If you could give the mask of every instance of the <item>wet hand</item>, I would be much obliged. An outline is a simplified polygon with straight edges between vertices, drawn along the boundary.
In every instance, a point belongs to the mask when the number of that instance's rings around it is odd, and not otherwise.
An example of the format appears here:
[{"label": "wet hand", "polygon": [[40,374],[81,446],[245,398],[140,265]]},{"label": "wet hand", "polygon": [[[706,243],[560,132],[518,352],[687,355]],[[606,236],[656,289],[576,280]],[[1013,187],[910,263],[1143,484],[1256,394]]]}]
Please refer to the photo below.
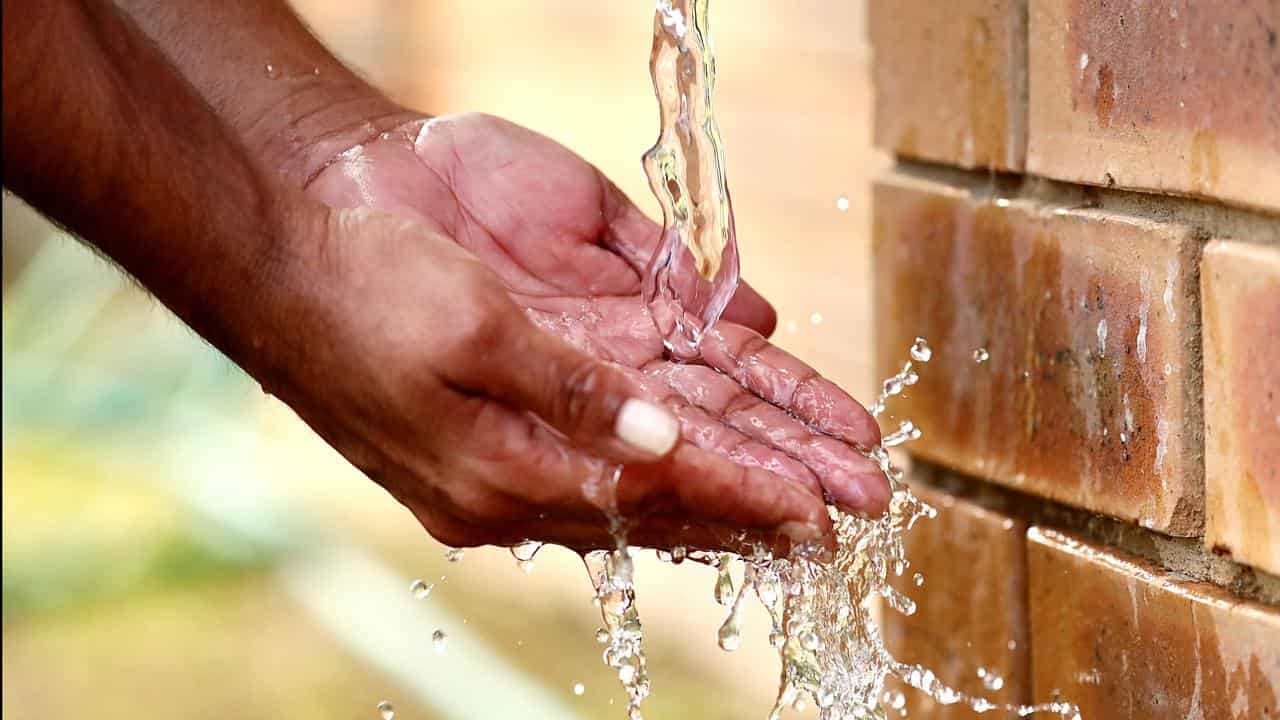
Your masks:
[{"label": "wet hand", "polygon": [[[662,344],[639,299],[640,278],[660,229],[593,167],[558,144],[518,126],[481,114],[412,122],[345,154],[314,177],[308,192],[332,206],[372,206],[416,221],[463,247],[495,274],[506,294],[537,327],[568,342],[581,353],[609,363],[627,382],[680,417],[683,441],[663,464],[632,467],[623,483],[624,497],[634,472],[676,488],[697,485],[699,474],[722,478],[739,471],[759,480],[729,482],[701,500],[724,509],[719,520],[732,525],[742,506],[776,494],[779,488],[800,489],[808,498],[826,498],[851,511],[876,515],[887,505],[888,488],[878,468],[856,449],[878,443],[877,425],[858,403],[811,369],[763,339],[775,322],[770,306],[744,285],[726,311],[725,319],[705,341],[701,364],[676,364],[665,359]],[[562,442],[560,451],[587,463],[590,446]],[[538,371],[533,362],[509,355],[525,372]],[[596,471],[593,467],[577,474],[578,482]],[[677,513],[668,513],[670,523],[684,524]]]},{"label": "wet hand", "polygon": [[[612,506],[635,523],[634,541],[661,547],[682,543],[717,548],[732,543],[731,529],[746,529],[763,538],[814,536],[827,528],[823,504],[817,495],[758,468],[745,468],[678,439],[678,423],[631,374],[540,330],[516,304],[496,276],[464,248],[415,222],[370,209],[332,210],[320,227],[303,227],[284,283],[289,331],[269,341],[281,371],[257,373],[265,388],[288,403],[320,435],[410,509],[436,538],[450,545],[509,544],[532,538],[585,549],[610,546],[609,522],[602,508]],[[618,463],[628,463],[613,498],[605,496],[602,482]]]}]

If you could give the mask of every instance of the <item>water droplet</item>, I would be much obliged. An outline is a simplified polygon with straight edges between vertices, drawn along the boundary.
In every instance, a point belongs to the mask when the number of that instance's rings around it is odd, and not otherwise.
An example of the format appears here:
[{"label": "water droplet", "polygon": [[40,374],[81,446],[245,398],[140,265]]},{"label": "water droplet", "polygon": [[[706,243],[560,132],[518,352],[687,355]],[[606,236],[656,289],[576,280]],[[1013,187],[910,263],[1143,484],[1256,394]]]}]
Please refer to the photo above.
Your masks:
[{"label": "water droplet", "polygon": [[984,363],[990,358],[989,352],[984,348],[978,348],[973,353],[973,358],[976,364],[980,364]]},{"label": "water droplet", "polygon": [[714,599],[721,605],[728,606],[733,602],[735,595],[733,581],[730,573],[732,556],[726,552],[720,556],[717,565],[718,572],[714,592]]},{"label": "water droplet", "polygon": [[267,63],[265,66],[265,73],[268,78],[272,79],[276,79],[279,75],[277,68],[271,63]]},{"label": "water droplet", "polygon": [[818,691],[815,699],[818,706],[823,709],[830,707],[835,703],[836,697],[834,693],[829,688],[821,687]]},{"label": "water droplet", "polygon": [[895,447],[903,444],[909,441],[918,439],[922,436],[922,432],[911,420],[903,420],[900,424],[898,429],[891,433],[882,437],[881,446],[885,448]]},{"label": "water droplet", "polygon": [[532,572],[534,568],[534,560],[521,560],[517,562],[517,566],[520,571],[526,574],[528,574]]},{"label": "water droplet", "polygon": [[1012,651],[1016,650],[1018,643],[1014,640],[1009,640],[1007,644],[1008,650]]},{"label": "water droplet", "polygon": [[786,641],[786,635],[779,629],[774,629],[769,635],[768,641],[771,646],[775,648],[782,648]]},{"label": "water droplet", "polygon": [[461,548],[447,548],[444,552],[445,559],[450,562],[458,562],[465,555],[465,549]]},{"label": "water droplet", "polygon": [[410,586],[410,590],[414,598],[420,600],[424,600],[429,597],[434,587],[434,584],[428,583],[421,579],[415,579]]},{"label": "water droplet", "polygon": [[1081,53],[1079,60],[1079,69],[1082,71],[1086,69],[1090,61],[1089,55],[1086,53]]},{"label": "water droplet", "polygon": [[921,337],[917,337],[912,345],[910,349],[910,357],[917,362],[926,363],[930,361],[932,356],[932,350],[927,341]]},{"label": "water droplet", "polygon": [[727,652],[732,652],[738,649],[741,643],[741,639],[740,630],[737,621],[737,613],[735,607],[735,611],[730,613],[718,631],[718,644],[721,649]]},{"label": "water droplet", "polygon": [[315,76],[319,76],[321,73],[320,69],[318,67],[314,67],[311,73]]},{"label": "water droplet", "polygon": [[837,209],[842,212],[847,212],[850,206],[849,198],[846,195],[842,194],[836,198],[835,204]]},{"label": "water droplet", "polygon": [[822,314],[818,312],[813,312],[810,316],[810,323],[815,326],[821,325],[824,319]]},{"label": "water droplet", "polygon": [[1002,528],[1005,530],[1013,530],[1015,526],[1014,520],[1010,518],[1005,518],[1002,522]]},{"label": "water droplet", "polygon": [[382,719],[383,720],[393,720],[395,713],[394,707],[391,702],[384,700],[377,705],[377,709]]},{"label": "water droplet", "polygon": [[575,696],[582,696],[585,691],[585,687],[583,683],[579,682],[574,684],[572,691]]},{"label": "water droplet", "polygon": [[893,690],[889,690],[884,692],[884,704],[890,708],[896,710],[902,709],[905,705],[906,701],[905,695],[901,691]]},{"label": "water droplet", "polygon": [[802,632],[799,637],[801,646],[805,649],[813,651],[818,649],[821,644],[817,634],[811,630],[807,630]]},{"label": "water droplet", "polygon": [[437,653],[441,653],[445,651],[449,639],[447,634],[442,629],[436,629],[432,635],[432,641],[434,648]]},{"label": "water droplet", "polygon": [[980,666],[977,671],[978,676],[982,681],[985,688],[990,691],[998,691],[1004,686],[1003,678],[993,670],[989,670]]},{"label": "water droplet", "polygon": [[915,573],[913,576],[913,581],[916,586],[919,587],[923,586],[925,580],[924,576],[920,573]]},{"label": "water droplet", "polygon": [[605,644],[609,642],[610,638],[609,632],[604,628],[599,628],[595,634],[595,638],[597,642],[601,644]]},{"label": "water droplet", "polygon": [[680,545],[676,545],[671,550],[671,560],[673,564],[680,564],[684,562],[687,556],[687,547]]}]

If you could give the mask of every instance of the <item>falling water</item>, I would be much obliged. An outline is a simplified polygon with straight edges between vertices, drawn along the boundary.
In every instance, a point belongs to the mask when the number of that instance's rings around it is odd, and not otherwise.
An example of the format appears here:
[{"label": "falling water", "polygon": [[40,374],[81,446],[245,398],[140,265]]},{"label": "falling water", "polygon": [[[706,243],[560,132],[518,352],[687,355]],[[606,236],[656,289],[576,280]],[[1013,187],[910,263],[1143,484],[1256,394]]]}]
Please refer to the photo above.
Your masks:
[{"label": "falling water", "polygon": [[703,335],[718,319],[738,286],[739,266],[732,205],[727,185],[723,150],[711,103],[716,69],[707,15],[709,0],[657,0],[650,69],[660,111],[661,129],[657,143],[642,158],[650,186],[663,209],[664,231],[644,277],[643,296],[670,352],[680,359],[695,358]]}]

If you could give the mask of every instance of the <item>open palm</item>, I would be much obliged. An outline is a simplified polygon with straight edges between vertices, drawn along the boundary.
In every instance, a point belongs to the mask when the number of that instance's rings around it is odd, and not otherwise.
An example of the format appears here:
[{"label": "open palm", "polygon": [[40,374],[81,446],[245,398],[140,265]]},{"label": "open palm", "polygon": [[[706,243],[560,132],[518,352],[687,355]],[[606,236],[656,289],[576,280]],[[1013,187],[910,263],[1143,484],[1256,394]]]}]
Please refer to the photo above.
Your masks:
[{"label": "open palm", "polygon": [[876,515],[886,508],[889,489],[877,466],[857,449],[878,443],[879,428],[860,404],[814,370],[764,339],[775,323],[773,309],[745,284],[727,308],[723,321],[703,340],[701,362],[681,363],[670,360],[640,298],[641,276],[661,230],[598,170],[561,145],[524,128],[487,115],[469,114],[414,121],[338,156],[308,183],[308,193],[335,207],[373,207],[414,220],[462,245],[496,274],[514,300],[538,326],[592,354],[624,368],[680,418],[684,440],[745,466],[761,468],[800,484],[848,510]]}]

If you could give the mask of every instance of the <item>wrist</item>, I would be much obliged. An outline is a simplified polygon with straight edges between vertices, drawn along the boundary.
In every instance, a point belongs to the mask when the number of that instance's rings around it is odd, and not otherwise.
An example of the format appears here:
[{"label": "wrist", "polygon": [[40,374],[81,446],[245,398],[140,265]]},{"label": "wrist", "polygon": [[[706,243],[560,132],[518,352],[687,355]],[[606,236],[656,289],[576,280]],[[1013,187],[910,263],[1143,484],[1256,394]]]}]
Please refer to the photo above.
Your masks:
[{"label": "wrist", "polygon": [[[346,150],[371,141],[383,133],[424,115],[398,105],[355,76],[324,78],[309,71],[272,81],[270,96],[259,100],[256,117],[243,124],[242,140],[267,171],[277,177],[290,189],[301,190],[325,167]],[[288,72],[273,68],[273,72]]]}]

